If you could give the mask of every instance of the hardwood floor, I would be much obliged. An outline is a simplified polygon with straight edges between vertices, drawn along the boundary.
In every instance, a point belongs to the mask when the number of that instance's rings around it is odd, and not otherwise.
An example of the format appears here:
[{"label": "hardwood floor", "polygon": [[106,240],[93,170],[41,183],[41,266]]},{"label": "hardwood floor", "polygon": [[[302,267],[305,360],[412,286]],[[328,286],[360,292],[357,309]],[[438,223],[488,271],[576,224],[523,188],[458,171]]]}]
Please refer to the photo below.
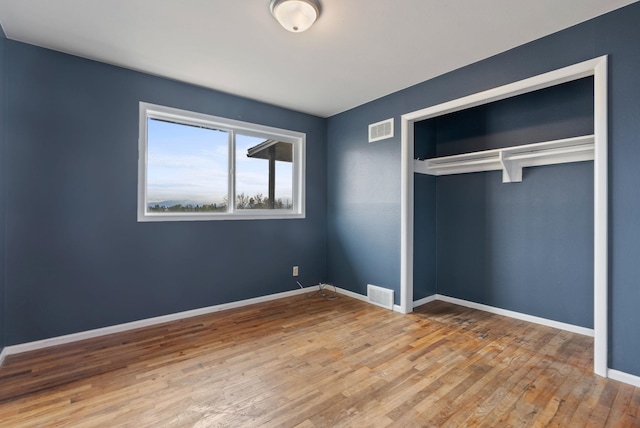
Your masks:
[{"label": "hardwood floor", "polygon": [[402,315],[343,296],[333,301],[299,296],[8,357],[0,371],[0,426],[148,427],[289,426],[312,427],[359,426],[441,426],[526,427],[640,426],[640,389],[592,375],[592,339],[587,337],[440,302],[426,304],[410,315]]}]

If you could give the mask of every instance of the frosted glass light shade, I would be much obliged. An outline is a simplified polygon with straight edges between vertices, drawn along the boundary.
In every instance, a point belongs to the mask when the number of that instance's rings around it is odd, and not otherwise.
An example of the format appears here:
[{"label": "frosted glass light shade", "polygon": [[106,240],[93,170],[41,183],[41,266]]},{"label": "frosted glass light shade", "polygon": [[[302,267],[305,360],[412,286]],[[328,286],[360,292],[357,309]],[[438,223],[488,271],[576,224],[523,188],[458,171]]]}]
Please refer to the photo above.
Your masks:
[{"label": "frosted glass light shade", "polygon": [[308,29],[316,20],[319,15],[319,3],[315,0],[271,0],[270,9],[272,14],[285,29],[292,32],[302,32]]}]

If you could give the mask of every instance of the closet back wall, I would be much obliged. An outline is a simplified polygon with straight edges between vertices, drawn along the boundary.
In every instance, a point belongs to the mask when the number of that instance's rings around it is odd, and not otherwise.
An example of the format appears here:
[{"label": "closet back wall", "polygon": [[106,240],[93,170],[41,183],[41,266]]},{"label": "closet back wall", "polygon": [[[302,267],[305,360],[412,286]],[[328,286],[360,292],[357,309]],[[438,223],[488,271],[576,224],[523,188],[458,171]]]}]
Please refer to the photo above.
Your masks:
[{"label": "closet back wall", "polygon": [[[442,176],[434,178],[435,186],[427,180],[416,178],[416,223],[419,231],[428,226],[420,225],[424,219],[436,218],[436,291],[441,294],[589,328],[593,328],[593,161],[524,169],[522,183],[502,183],[502,173],[498,171]],[[593,78],[586,78],[558,86],[424,121],[416,125],[416,157],[443,156],[593,134]],[[413,249],[418,279],[422,278],[425,267],[429,265],[432,252],[422,242]],[[416,284],[418,290],[424,289],[424,285]]]},{"label": "closet back wall", "polygon": [[5,152],[5,131],[6,127],[5,120],[6,111],[5,88],[4,82],[5,80],[5,52],[7,40],[1,27],[0,28],[0,354],[5,346],[5,261],[6,254],[5,251],[5,199],[6,195],[5,186],[5,173],[6,169]]}]

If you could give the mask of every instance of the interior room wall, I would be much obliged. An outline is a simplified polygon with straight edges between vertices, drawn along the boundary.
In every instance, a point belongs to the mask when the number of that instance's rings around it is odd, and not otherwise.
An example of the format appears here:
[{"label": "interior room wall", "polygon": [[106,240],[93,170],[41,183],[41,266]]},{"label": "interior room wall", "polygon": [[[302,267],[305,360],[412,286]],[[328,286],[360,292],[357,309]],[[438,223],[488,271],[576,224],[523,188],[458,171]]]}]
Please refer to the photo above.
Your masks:
[{"label": "interior room wall", "polygon": [[[387,139],[368,144],[367,125],[385,119],[388,107],[383,105],[363,107],[329,119],[327,166],[329,199],[327,203],[328,237],[329,246],[327,255],[330,282],[336,286],[366,295],[367,283],[395,290],[395,304],[399,301],[399,285],[400,229],[399,206],[400,161],[398,147]],[[398,130],[397,119],[394,129]],[[399,135],[396,130],[395,142]]]},{"label": "interior room wall", "polygon": [[[7,40],[5,85],[8,110],[6,133],[7,185],[6,346],[168,314],[297,289],[291,266],[299,265],[301,282],[306,285],[316,284],[326,277],[326,120],[226,94]],[[306,218],[286,220],[252,220],[137,223],[138,111],[141,101],[302,132],[307,135]]]},{"label": "interior room wall", "polygon": [[4,32],[0,25],[0,354],[5,346],[5,249],[5,173],[6,169],[5,158],[5,94],[5,48],[6,40]]},{"label": "interior room wall", "polygon": [[[438,293],[437,280],[437,263],[438,259],[437,236],[437,208],[436,204],[437,190],[437,177],[424,174],[414,174],[414,192],[416,196],[414,200],[414,256],[415,260],[413,274],[413,297],[415,302]],[[429,122],[415,124],[414,129],[414,154],[416,159],[425,159],[437,156],[436,147],[437,135],[435,126],[429,126]]]},{"label": "interior room wall", "polygon": [[[328,120],[328,237],[328,275],[331,282],[356,292],[363,292],[365,281],[394,289],[399,295],[400,247],[400,136],[398,131],[393,138],[371,144],[367,143],[367,124],[394,117],[397,132],[400,115],[604,55],[609,55],[609,141],[610,241],[609,278],[610,302],[609,367],[640,376],[640,337],[634,330],[640,323],[640,314],[637,310],[640,297],[638,256],[640,252],[640,194],[636,189],[640,179],[640,169],[635,164],[640,157],[640,145],[637,140],[640,133],[640,103],[640,88],[637,78],[640,62],[636,47],[640,44],[640,2],[629,6],[379,99],[332,117]],[[358,204],[352,197],[354,189],[366,197],[366,204]],[[377,174],[394,181],[380,185]]]}]

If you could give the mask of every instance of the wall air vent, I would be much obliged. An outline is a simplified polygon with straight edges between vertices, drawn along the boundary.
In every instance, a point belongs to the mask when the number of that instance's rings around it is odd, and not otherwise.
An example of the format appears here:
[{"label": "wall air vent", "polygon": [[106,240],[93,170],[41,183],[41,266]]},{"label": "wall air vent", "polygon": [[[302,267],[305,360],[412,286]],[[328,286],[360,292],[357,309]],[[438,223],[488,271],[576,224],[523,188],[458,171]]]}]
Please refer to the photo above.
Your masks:
[{"label": "wall air vent", "polygon": [[369,143],[384,139],[390,138],[394,136],[394,118],[389,119],[375,123],[369,125],[368,129],[369,131]]},{"label": "wall air vent", "polygon": [[389,309],[393,310],[394,300],[394,292],[393,290],[369,284],[367,286],[367,295],[369,303]]}]

